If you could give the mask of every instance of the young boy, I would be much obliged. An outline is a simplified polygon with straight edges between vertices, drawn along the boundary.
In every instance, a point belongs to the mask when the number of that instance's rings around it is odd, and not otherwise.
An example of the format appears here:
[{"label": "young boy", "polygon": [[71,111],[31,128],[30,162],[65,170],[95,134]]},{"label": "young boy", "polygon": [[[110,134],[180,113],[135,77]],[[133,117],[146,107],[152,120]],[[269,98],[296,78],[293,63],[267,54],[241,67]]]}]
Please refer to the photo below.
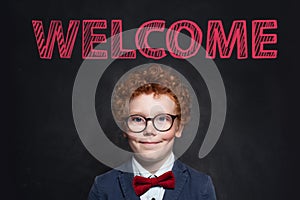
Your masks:
[{"label": "young boy", "polygon": [[123,199],[130,200],[173,200],[177,199],[184,200],[216,200],[214,188],[210,177],[187,166],[175,158],[173,151],[173,147],[175,138],[180,138],[185,124],[189,121],[190,107],[190,97],[187,89],[181,83],[180,79],[170,71],[165,69],[158,65],[152,65],[144,69],[135,71],[129,75],[127,79],[116,86],[113,96],[112,103],[113,113],[116,121],[122,129],[134,154],[131,160],[123,165],[123,169],[127,170],[114,169],[102,175],[97,176],[89,194],[89,200],[102,200],[106,199],[119,200]]}]

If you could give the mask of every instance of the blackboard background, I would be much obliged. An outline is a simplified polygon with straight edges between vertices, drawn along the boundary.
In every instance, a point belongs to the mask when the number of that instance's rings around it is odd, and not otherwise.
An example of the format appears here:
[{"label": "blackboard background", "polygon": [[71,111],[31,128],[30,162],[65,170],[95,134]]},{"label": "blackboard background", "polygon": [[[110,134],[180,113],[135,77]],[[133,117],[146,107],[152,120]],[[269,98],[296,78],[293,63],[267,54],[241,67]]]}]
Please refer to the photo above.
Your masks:
[{"label": "blackboard background", "polygon": [[[292,48],[293,40],[292,20],[297,15],[293,12],[296,2],[254,1],[219,1],[215,0],[209,1],[136,2],[96,1],[15,1],[8,3],[8,10],[3,25],[9,28],[2,40],[5,44],[12,35],[8,55],[4,57],[3,74],[2,83],[4,97],[3,112],[6,119],[11,119],[9,123],[4,123],[1,149],[3,154],[3,181],[6,186],[5,190],[11,200],[15,198],[29,200],[42,199],[85,199],[95,176],[109,170],[89,154],[81,142],[76,131],[72,115],[72,89],[77,71],[82,62],[80,29],[71,59],[60,59],[56,47],[52,60],[43,60],[39,58],[31,23],[32,19],[41,19],[47,28],[51,19],[62,20],[65,28],[70,19],[108,19],[123,19],[123,30],[135,29],[144,22],[153,19],[165,19],[168,27],[172,22],[181,19],[194,20],[202,29],[205,36],[208,19],[221,19],[227,32],[234,19],[247,19],[249,42],[251,38],[251,19],[277,19],[279,28],[271,32],[278,34],[278,44],[273,46],[279,51],[278,58],[271,60],[252,60],[251,55],[245,60],[237,60],[234,51],[231,59],[216,59],[215,61],[223,78],[228,98],[228,112],[223,132],[217,144],[208,156],[200,160],[197,156],[200,145],[201,135],[180,159],[191,166],[212,176],[216,189],[218,199],[224,200],[259,199],[288,199],[293,197],[294,188],[297,184],[296,171],[297,150],[296,146],[297,132],[297,115],[293,115],[296,103],[297,89],[296,68],[296,48]],[[204,36],[202,44],[207,44]]]}]

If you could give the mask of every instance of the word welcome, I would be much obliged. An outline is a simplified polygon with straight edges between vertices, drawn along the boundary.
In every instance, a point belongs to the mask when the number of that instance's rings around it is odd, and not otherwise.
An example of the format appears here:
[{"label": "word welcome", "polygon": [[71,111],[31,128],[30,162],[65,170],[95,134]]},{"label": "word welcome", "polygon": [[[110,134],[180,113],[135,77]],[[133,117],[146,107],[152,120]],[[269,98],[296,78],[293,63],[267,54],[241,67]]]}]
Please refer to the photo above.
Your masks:
[{"label": "word welcome", "polygon": [[[150,33],[158,32],[165,35],[166,47],[170,55],[175,58],[182,59],[186,59],[196,55],[200,49],[203,36],[202,30],[195,22],[188,20],[180,20],[172,23],[165,33],[164,32],[166,25],[165,20],[151,20],[144,23],[137,29],[135,36],[135,44],[138,49],[127,49],[123,47],[122,26],[122,20],[111,20],[111,33],[110,56],[114,59],[135,59],[138,50],[140,54],[147,58],[156,59],[156,60],[164,58],[167,54],[164,48],[153,48],[149,45]],[[246,20],[233,20],[228,36],[225,33],[222,20],[208,20],[206,39],[206,58],[215,59],[218,50],[220,58],[230,58],[235,47],[238,59],[244,59],[248,58],[248,41]],[[51,20],[46,38],[42,20],[32,20],[33,31],[35,36],[40,59],[51,59],[53,52],[55,43],[57,43],[60,58],[71,58],[81,21],[79,20],[70,20],[65,37],[61,20]],[[266,33],[265,31],[272,29],[277,29],[277,20],[252,20],[251,35],[251,55],[253,59],[273,59],[277,58],[277,50],[264,47],[267,45],[277,43],[277,33]],[[107,28],[107,20],[82,20],[82,59],[108,59],[108,50],[94,49],[95,44],[102,44],[107,42],[107,35],[98,32]],[[179,35],[183,31],[190,33],[190,43],[188,47],[184,48],[180,46]]]}]

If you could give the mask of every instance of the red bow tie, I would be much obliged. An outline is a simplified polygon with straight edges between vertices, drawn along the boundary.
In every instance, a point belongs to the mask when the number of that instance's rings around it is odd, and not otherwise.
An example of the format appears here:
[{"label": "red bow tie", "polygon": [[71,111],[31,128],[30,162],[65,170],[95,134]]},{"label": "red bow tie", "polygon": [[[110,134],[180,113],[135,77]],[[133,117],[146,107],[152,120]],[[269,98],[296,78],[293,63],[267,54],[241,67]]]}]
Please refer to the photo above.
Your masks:
[{"label": "red bow tie", "polygon": [[167,189],[173,189],[175,186],[175,179],[174,175],[172,171],[169,171],[165,173],[158,177],[151,178],[147,178],[140,176],[135,176],[133,180],[133,185],[135,193],[139,196],[143,194],[152,187],[156,186],[160,186]]}]

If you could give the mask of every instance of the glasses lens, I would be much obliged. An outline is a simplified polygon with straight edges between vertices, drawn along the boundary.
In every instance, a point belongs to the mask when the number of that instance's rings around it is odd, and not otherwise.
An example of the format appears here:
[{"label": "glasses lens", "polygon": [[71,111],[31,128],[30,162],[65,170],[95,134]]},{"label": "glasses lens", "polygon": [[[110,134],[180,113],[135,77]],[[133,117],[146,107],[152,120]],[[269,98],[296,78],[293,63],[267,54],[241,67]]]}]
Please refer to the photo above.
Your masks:
[{"label": "glasses lens", "polygon": [[127,124],[129,129],[134,132],[138,132],[142,131],[145,127],[146,125],[146,121],[144,117],[136,115],[135,115],[128,117]]},{"label": "glasses lens", "polygon": [[171,128],[173,121],[172,117],[169,115],[165,114],[161,114],[161,115],[156,116],[153,121],[154,125],[156,128],[157,129],[161,131],[165,131]]}]

